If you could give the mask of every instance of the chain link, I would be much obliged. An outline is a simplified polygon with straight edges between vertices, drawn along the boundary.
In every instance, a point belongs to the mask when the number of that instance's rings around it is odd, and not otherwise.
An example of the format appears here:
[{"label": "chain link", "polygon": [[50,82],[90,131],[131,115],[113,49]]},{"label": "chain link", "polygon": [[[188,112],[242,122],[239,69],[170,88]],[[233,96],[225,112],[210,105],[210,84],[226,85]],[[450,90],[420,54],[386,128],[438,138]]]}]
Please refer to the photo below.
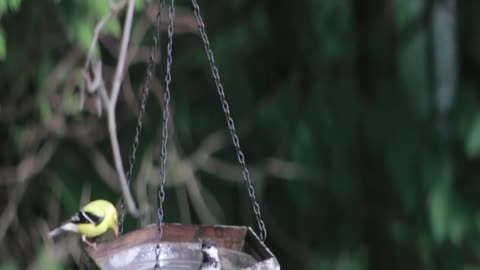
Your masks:
[{"label": "chain link", "polygon": [[161,154],[160,183],[158,190],[158,196],[159,204],[158,208],[157,239],[157,244],[155,249],[156,255],[156,263],[153,269],[160,269],[159,257],[161,252],[160,241],[163,234],[163,227],[162,229],[164,213],[163,206],[165,198],[165,192],[164,188],[165,184],[167,170],[166,166],[167,156],[168,128],[169,112],[170,95],[171,73],[172,57],[173,35],[174,31],[173,20],[175,15],[174,0],[171,0],[171,4],[169,10],[168,40],[167,51],[167,66],[165,78],[164,108],[163,115],[162,141],[161,148]]},{"label": "chain link", "polygon": [[199,30],[203,41],[205,50],[209,61],[212,73],[222,106],[226,118],[230,133],[237,155],[238,160],[241,165],[243,177],[244,179],[256,218],[260,232],[260,238],[265,242],[267,235],[267,231],[261,215],[260,207],[256,199],[254,187],[253,187],[248,170],[245,163],[245,158],[240,146],[239,139],[236,133],[234,122],[229,109],[229,105],[226,99],[223,86],[221,82],[219,73],[215,63],[213,52],[210,45],[203,20],[200,13],[200,8],[196,0],[192,0],[195,15],[199,26]]},{"label": "chain link", "polygon": [[[161,6],[156,18],[155,31],[153,35],[153,44],[150,51],[147,68],[147,72],[144,85],[140,109],[137,121],[136,131],[133,144],[132,142],[132,151],[129,157],[129,166],[128,170],[126,174],[127,183],[129,186],[133,176],[133,171],[136,159],[136,155],[139,144],[139,138],[142,130],[143,124],[143,117],[145,113],[146,109],[146,103],[148,99],[150,91],[150,87],[153,74],[153,68],[155,63],[156,51],[157,44],[161,43],[161,14],[163,7]],[[121,211],[119,222],[119,234],[122,236],[124,228],[124,222],[126,211],[124,198],[122,197],[120,205]],[[159,49],[159,63],[161,53]]]}]

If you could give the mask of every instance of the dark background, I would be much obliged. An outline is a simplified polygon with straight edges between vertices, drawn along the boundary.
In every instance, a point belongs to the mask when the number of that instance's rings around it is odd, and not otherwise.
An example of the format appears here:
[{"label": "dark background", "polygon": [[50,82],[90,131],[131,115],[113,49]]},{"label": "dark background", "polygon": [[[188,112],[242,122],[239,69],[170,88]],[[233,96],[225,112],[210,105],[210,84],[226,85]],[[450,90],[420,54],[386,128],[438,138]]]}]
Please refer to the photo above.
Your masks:
[{"label": "dark background", "polygon": [[[269,233],[267,243],[285,269],[381,270],[386,269],[480,269],[480,158],[480,79],[480,2],[476,0],[349,0],[262,0],[199,1],[226,94]],[[82,80],[81,72],[96,23],[108,12],[107,1],[99,0],[0,0],[0,253],[0,269],[76,269],[78,251],[73,244],[62,246],[68,239],[54,245],[43,237],[48,229],[58,225],[86,202],[94,198],[104,198],[118,203],[121,195],[113,162],[105,115],[97,118],[94,97],[88,96],[83,112],[79,109]],[[173,51],[172,100],[165,213],[167,222],[246,225],[257,228],[201,40],[198,34],[190,2],[176,1],[177,12]],[[127,231],[156,222],[156,189],[160,180],[159,166],[165,63],[163,56],[153,79],[131,186],[135,201],[145,214],[138,219],[127,216]],[[128,169],[128,157],[134,137],[158,1],[137,1],[128,68],[117,106],[117,126],[124,166]],[[111,84],[124,16],[124,11],[101,33],[98,54],[102,57],[105,82]],[[164,56],[166,34],[162,32],[162,51]]]}]

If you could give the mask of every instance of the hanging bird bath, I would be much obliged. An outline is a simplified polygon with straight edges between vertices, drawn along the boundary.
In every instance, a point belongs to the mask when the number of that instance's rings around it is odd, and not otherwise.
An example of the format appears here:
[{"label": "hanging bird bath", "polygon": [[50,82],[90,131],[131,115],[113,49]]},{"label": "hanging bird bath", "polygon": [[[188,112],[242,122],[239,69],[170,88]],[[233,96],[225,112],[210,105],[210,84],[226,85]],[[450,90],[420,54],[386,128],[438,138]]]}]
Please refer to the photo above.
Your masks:
[{"label": "hanging bird bath", "polygon": [[[83,250],[81,262],[84,268],[98,270],[132,270],[155,269],[200,269],[203,260],[203,266],[209,262],[203,259],[210,258],[208,252],[205,258],[201,250],[201,241],[208,239],[215,241],[219,256],[213,248],[215,259],[213,265],[217,266],[218,256],[222,270],[246,269],[244,270],[280,270],[279,263],[264,243],[267,235],[267,231],[261,215],[260,206],[255,196],[255,192],[235,128],[233,120],[215,61],[197,0],[192,0],[194,14],[197,20],[199,32],[203,42],[221,104],[245,183],[259,229],[258,237],[250,227],[241,226],[165,224],[163,220],[164,216],[163,205],[165,197],[165,191],[168,131],[171,73],[175,9],[174,0],[171,0],[168,9],[168,35],[166,57],[166,68],[163,111],[162,118],[163,122],[160,154],[160,181],[158,192],[157,224],[146,227],[126,234],[109,242],[98,242],[95,249],[89,247]],[[145,112],[145,107],[148,96],[155,56],[155,48],[160,41],[160,29],[162,10],[166,7],[165,0],[162,0],[157,18],[156,29],[154,33],[154,45],[151,51],[142,101],[141,110],[138,117],[136,132],[129,161],[129,168],[126,175],[128,184],[132,179],[133,171],[142,123],[142,117]],[[125,205],[122,199],[119,218],[120,232],[123,233],[123,224],[126,212]],[[207,250],[211,251],[212,245],[208,245]],[[208,263],[207,267],[213,266]]]},{"label": "hanging bird bath", "polygon": [[[243,269],[260,270],[280,269],[278,262],[272,253],[260,240],[251,228],[239,226],[218,226],[171,224],[164,224],[160,256],[160,266],[164,269],[199,269],[202,259],[200,248],[201,239],[211,239],[216,241],[220,256],[220,262],[223,270]],[[123,236],[108,242],[98,242],[96,249],[90,248],[85,249],[89,260],[83,262],[83,266],[89,269],[114,270],[136,270],[151,269],[155,263],[155,254],[157,225],[150,225],[144,228],[128,233]]]}]

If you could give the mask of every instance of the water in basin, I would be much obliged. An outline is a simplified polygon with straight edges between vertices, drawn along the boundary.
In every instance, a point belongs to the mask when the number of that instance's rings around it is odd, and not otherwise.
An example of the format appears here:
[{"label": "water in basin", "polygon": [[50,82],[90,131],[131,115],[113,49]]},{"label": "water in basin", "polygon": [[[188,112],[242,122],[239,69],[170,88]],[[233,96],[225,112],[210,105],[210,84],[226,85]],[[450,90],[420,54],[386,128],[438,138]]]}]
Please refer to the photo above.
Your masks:
[{"label": "water in basin", "polygon": [[[97,261],[103,270],[128,270],[135,269],[139,270],[148,269],[152,269],[155,264],[155,243],[150,243],[119,250],[113,253],[103,257],[97,258]],[[202,259],[199,243],[167,243],[161,245],[160,263],[163,270],[181,270],[193,269],[198,270]],[[229,270],[240,269],[252,266],[257,262],[253,257],[245,253],[229,249],[219,248],[220,261],[223,270]]]}]

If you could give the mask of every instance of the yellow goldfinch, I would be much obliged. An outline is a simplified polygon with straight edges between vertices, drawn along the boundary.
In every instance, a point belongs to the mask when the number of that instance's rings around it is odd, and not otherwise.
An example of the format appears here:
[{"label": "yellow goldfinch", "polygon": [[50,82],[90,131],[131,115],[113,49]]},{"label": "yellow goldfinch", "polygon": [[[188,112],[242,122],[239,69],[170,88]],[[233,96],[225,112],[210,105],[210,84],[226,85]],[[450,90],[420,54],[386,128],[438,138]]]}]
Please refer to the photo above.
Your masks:
[{"label": "yellow goldfinch", "polygon": [[87,237],[92,238],[102,235],[109,229],[113,230],[116,236],[118,236],[118,226],[117,211],[114,205],[105,200],[95,200],[84,206],[82,210],[78,212],[65,223],[61,226],[49,232],[49,237],[52,238],[64,232],[74,232],[82,234],[82,240],[89,245],[95,247],[95,243],[88,242]]}]

